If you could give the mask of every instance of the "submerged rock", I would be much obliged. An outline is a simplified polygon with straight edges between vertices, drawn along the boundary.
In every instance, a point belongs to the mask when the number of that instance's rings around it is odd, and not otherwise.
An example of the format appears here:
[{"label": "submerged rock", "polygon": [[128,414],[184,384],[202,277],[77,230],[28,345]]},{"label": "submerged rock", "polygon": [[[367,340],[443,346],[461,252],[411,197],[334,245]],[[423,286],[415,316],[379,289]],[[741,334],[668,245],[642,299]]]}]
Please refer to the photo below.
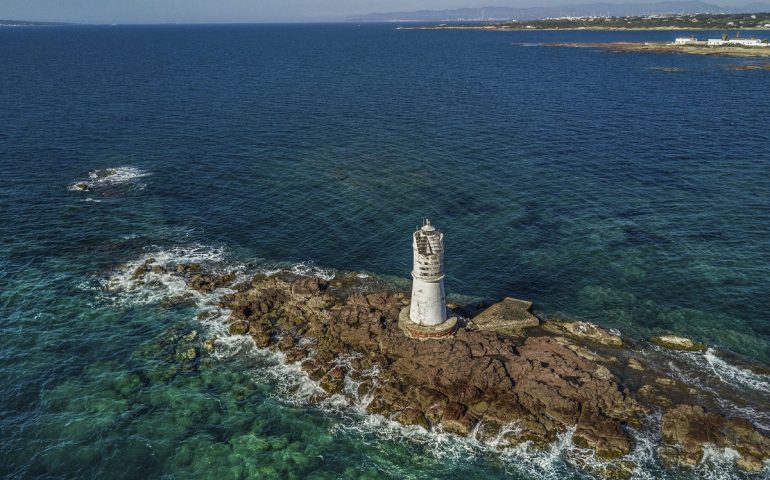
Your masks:
[{"label": "submerged rock", "polygon": [[613,334],[606,330],[592,323],[580,321],[571,322],[553,321],[547,321],[543,327],[547,330],[581,340],[593,342],[607,346],[619,347],[623,345],[621,337]]},{"label": "submerged rock", "polygon": [[106,168],[108,169],[97,169],[90,173],[91,178],[98,178],[96,179],[109,177],[114,175],[118,172],[117,171],[116,169]]},{"label": "submerged rock", "polygon": [[157,261],[153,258],[148,258],[140,265],[134,269],[131,276],[131,280],[138,280],[142,278],[146,273],[153,271],[153,267],[161,267],[158,265],[154,265]]},{"label": "submerged rock", "polygon": [[686,351],[706,351],[706,345],[699,343],[687,338],[671,335],[665,335],[663,336],[656,336],[651,338],[650,341],[654,344],[668,349]]}]

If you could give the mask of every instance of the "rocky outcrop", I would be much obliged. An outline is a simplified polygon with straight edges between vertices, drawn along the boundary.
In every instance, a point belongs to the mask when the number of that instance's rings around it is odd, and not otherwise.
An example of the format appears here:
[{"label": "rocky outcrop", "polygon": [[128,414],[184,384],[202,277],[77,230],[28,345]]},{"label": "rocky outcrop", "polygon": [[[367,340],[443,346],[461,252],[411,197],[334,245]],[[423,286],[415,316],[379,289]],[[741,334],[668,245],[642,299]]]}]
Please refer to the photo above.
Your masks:
[{"label": "rocky outcrop", "polygon": [[[544,448],[564,432],[571,431],[573,444],[608,462],[599,474],[627,478],[635,468],[626,456],[635,448],[629,431],[659,428],[649,420],[652,410],[662,411],[660,458],[672,467],[691,467],[700,461],[707,446],[738,451],[738,467],[757,472],[770,457],[770,440],[748,421],[682,403],[682,398],[693,398],[700,393],[656,370],[649,355],[642,364],[635,349],[624,346],[620,337],[590,323],[548,321],[540,326],[528,303],[507,298],[466,322],[450,337],[422,341],[408,337],[398,327],[399,313],[410,303],[404,292],[392,287],[365,285],[353,275],[339,276],[329,281],[282,272],[271,276],[257,275],[246,283],[232,285],[235,276],[206,273],[199,266],[183,265],[162,270],[183,276],[191,288],[205,292],[228,285],[232,292],[222,297],[220,306],[230,310],[230,333],[251,336],[257,346],[282,351],[289,362],[296,362],[328,395],[343,394],[365,406],[368,411],[407,424],[490,440],[504,446],[526,442]],[[134,274],[140,276],[155,269],[153,262],[144,262]],[[595,466],[575,457],[574,464],[596,473]],[[638,375],[626,384],[617,373]],[[184,358],[193,357],[193,350],[178,352]]]},{"label": "rocky outcrop", "polygon": [[[382,414],[404,423],[420,425],[466,435],[478,426],[479,435],[490,438],[498,435],[504,426],[516,424],[518,434],[504,439],[510,443],[530,442],[544,447],[571,426],[578,425],[576,437],[603,457],[612,458],[628,454],[632,442],[624,428],[626,424],[639,425],[645,410],[621,388],[609,370],[580,356],[555,338],[544,336],[529,337],[520,345],[492,330],[459,329],[453,337],[426,341],[414,340],[404,335],[397,326],[399,312],[407,303],[403,292],[387,292],[342,294],[319,279],[284,276],[255,278],[250,288],[229,296],[223,304],[232,310],[231,332],[251,334],[258,346],[271,346],[285,351],[295,361],[303,361],[302,367],[329,393],[341,393],[345,377],[360,383],[358,390],[373,399],[368,405],[369,412]],[[310,338],[313,348],[306,347]]]}]

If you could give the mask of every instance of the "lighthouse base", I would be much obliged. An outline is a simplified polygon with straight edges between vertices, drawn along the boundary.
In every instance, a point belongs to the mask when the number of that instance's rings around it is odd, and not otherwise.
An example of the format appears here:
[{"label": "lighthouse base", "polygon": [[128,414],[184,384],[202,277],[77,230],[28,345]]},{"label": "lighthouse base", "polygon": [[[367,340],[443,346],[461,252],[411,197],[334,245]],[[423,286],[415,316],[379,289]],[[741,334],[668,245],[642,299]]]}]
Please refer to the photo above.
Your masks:
[{"label": "lighthouse base", "polygon": [[420,325],[413,322],[410,317],[410,307],[408,306],[400,310],[398,325],[405,335],[411,338],[420,340],[439,339],[453,335],[457,328],[458,324],[458,318],[452,315],[451,311],[447,308],[447,320],[439,325]]}]

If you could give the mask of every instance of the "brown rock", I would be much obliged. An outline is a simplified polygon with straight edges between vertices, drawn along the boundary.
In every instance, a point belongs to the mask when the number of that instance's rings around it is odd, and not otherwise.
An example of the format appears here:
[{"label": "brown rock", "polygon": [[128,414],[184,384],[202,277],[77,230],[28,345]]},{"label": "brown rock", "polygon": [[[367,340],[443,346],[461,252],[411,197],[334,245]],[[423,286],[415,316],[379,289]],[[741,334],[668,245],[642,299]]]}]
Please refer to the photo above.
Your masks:
[{"label": "brown rock", "polygon": [[717,448],[733,448],[741,454],[741,459],[736,465],[748,471],[754,471],[759,461],[770,458],[770,438],[760,433],[746,419],[729,419],[715,413],[707,412],[701,406],[679,405],[665,413],[662,419],[662,427],[663,444],[659,451],[662,459],[668,464],[680,466],[694,466],[701,460],[705,445],[712,445]]},{"label": "brown rock", "polygon": [[468,413],[466,406],[456,402],[449,402],[443,409],[440,423],[444,431],[461,435],[466,435],[471,431],[474,421]]},{"label": "brown rock", "polygon": [[429,424],[423,412],[416,409],[410,407],[406,409],[401,412],[396,416],[396,420],[405,425],[415,425],[420,426],[426,429],[429,429]]},{"label": "brown rock", "polygon": [[620,423],[609,419],[591,409],[584,409],[581,413],[573,439],[574,444],[584,448],[590,448],[596,452],[598,456],[604,459],[615,459],[631,452],[631,443],[629,437],[621,427]]},{"label": "brown rock", "polygon": [[221,275],[211,274],[197,274],[192,276],[188,282],[188,286],[192,289],[204,293],[209,293],[218,288],[229,286],[235,279],[235,273],[230,273]]},{"label": "brown rock", "polygon": [[191,263],[187,264],[177,264],[176,269],[176,273],[183,274],[195,272],[199,272],[201,269],[201,265],[197,263]]},{"label": "brown rock", "polygon": [[230,324],[229,329],[230,334],[237,335],[241,335],[246,334],[249,330],[249,326],[248,322],[242,321],[236,321]]}]

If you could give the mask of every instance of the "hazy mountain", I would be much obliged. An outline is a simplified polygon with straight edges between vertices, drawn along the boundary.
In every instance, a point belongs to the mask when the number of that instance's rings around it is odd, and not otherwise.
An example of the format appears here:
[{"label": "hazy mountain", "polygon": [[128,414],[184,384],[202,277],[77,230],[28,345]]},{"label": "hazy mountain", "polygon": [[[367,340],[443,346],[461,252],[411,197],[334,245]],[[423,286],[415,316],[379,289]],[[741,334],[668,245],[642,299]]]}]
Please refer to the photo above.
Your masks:
[{"label": "hazy mountain", "polygon": [[403,21],[428,22],[502,20],[532,20],[550,17],[573,16],[627,16],[672,13],[745,13],[770,11],[770,3],[753,3],[743,6],[721,6],[697,1],[668,1],[652,3],[628,3],[624,4],[600,3],[546,7],[530,7],[526,8],[506,7],[465,8],[449,10],[426,10],[407,12],[374,13],[347,18],[349,21],[368,22]]},{"label": "hazy mountain", "polygon": [[40,22],[32,21],[10,20],[6,20],[0,19],[0,26],[53,26],[68,25],[64,23],[54,22]]}]

